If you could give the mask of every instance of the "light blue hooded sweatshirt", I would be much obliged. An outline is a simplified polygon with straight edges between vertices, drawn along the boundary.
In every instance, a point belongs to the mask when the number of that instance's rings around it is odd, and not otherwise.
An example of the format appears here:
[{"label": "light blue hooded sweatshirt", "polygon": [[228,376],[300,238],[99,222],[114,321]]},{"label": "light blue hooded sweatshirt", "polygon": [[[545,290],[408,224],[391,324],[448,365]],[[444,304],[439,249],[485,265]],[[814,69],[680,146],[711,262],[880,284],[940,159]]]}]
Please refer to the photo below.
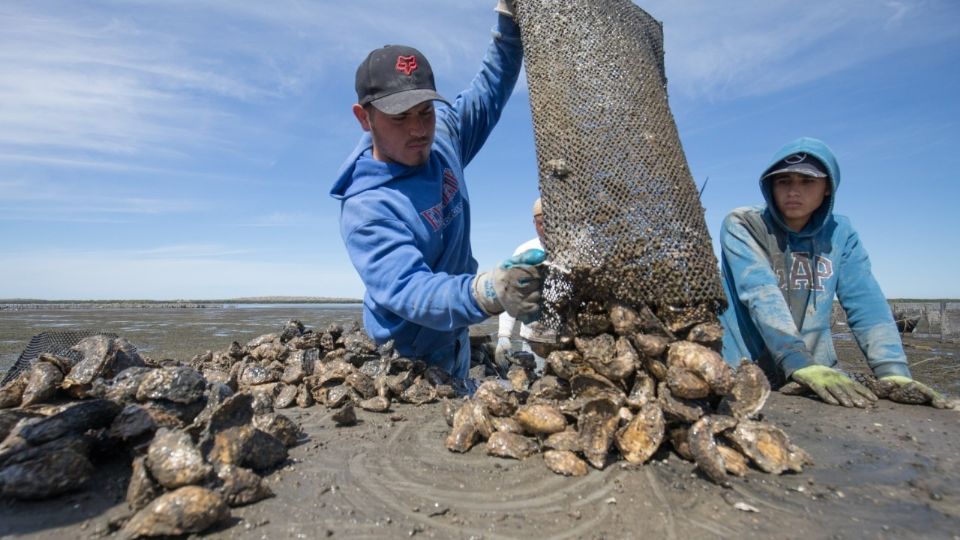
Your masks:
[{"label": "light blue hooded sweatshirt", "polygon": [[473,159],[496,124],[518,78],[523,58],[519,30],[512,18],[500,15],[481,69],[469,88],[457,96],[452,106],[436,101],[436,135],[427,163],[416,167],[378,161],[372,157],[372,138],[366,133],[341,168],[330,195],[341,201],[340,231],[351,260],[365,285],[363,320],[365,329],[378,344],[393,339],[400,355],[424,359],[460,378],[466,377],[469,366],[468,326],[489,318],[474,299],[471,288],[478,266],[470,247],[470,206],[463,168]]},{"label": "light blue hooded sweatshirt", "polygon": [[[847,217],[833,214],[833,205],[840,183],[840,171],[834,154],[823,142],[812,138],[800,138],[781,148],[761,175],[760,186],[767,205],[734,209],[725,219],[720,232],[722,279],[729,306],[720,319],[724,327],[723,358],[734,366],[744,357],[759,363],[775,386],[783,385],[797,369],[817,364],[835,368],[838,362],[832,339],[830,319],[835,295],[846,313],[849,327],[875,376],[899,375],[910,377],[902,344],[886,299],[872,273],[868,255]],[[769,181],[762,179],[781,160],[796,153],[805,153],[819,160],[829,173],[831,192],[800,232],[793,232],[785,223],[776,207]]]}]

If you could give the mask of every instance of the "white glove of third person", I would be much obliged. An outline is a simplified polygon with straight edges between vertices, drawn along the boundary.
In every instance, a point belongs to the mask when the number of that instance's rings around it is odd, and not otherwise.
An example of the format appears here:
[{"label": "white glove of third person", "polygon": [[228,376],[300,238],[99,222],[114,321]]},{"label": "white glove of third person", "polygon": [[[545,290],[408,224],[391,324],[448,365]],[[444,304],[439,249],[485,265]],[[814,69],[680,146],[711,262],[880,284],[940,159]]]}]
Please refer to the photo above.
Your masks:
[{"label": "white glove of third person", "polygon": [[527,323],[537,320],[540,314],[541,292],[543,281],[540,268],[536,266],[544,262],[547,254],[541,249],[531,249],[506,260],[491,271],[480,273],[473,281],[472,289],[474,297],[483,311],[490,315],[497,315],[505,311],[522,322]]},{"label": "white glove of third person", "polygon": [[495,350],[495,362],[498,368],[502,370],[504,374],[505,374],[510,364],[508,353],[512,351],[512,344],[510,338],[506,337],[499,337],[497,343]]}]

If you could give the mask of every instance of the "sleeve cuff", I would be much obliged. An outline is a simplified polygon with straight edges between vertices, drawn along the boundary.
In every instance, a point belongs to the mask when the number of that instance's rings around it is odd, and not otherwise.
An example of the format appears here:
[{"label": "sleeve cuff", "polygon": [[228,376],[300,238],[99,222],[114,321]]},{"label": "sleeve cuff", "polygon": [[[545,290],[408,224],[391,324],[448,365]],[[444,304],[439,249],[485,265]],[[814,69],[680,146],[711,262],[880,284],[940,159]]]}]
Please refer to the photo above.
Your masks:
[{"label": "sleeve cuff", "polygon": [[879,365],[873,369],[874,375],[878,378],[889,376],[901,376],[913,379],[912,376],[907,365],[904,363],[889,363],[887,364]]},{"label": "sleeve cuff", "polygon": [[790,380],[793,373],[799,369],[817,364],[806,352],[794,351],[785,355],[779,362],[781,368],[784,373],[786,380]]}]

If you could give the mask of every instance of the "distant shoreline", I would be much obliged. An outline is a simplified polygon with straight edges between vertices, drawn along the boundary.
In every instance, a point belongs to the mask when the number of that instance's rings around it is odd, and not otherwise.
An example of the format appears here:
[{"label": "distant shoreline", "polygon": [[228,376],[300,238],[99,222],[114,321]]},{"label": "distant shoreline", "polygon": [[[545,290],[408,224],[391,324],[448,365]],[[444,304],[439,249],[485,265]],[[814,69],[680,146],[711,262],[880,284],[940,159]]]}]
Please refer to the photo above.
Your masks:
[{"label": "distant shoreline", "polygon": [[116,308],[139,309],[194,309],[221,308],[225,305],[266,304],[279,306],[293,304],[361,304],[362,300],[353,298],[319,297],[247,297],[230,299],[176,300],[52,300],[30,299],[0,299],[0,311],[7,310],[13,311],[43,309],[79,309],[92,308],[97,309]]}]

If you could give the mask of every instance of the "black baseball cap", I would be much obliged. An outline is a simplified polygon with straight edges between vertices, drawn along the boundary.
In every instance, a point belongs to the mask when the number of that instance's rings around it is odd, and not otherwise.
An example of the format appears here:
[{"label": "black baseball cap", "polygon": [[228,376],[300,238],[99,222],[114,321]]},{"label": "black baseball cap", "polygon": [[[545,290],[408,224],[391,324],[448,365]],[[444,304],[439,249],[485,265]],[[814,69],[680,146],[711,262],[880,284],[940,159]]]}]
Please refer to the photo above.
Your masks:
[{"label": "black baseball cap", "polygon": [[389,45],[371,51],[357,69],[355,82],[358,102],[361,106],[371,104],[381,111],[388,114],[400,114],[425,101],[436,100],[449,104],[447,100],[437,93],[432,70],[427,60],[421,52],[414,48],[400,45]]},{"label": "black baseball cap", "polygon": [[762,177],[766,179],[779,174],[790,173],[792,172],[816,178],[825,178],[829,176],[828,172],[823,164],[820,160],[813,156],[804,152],[791,154],[770,167],[769,172]]}]

